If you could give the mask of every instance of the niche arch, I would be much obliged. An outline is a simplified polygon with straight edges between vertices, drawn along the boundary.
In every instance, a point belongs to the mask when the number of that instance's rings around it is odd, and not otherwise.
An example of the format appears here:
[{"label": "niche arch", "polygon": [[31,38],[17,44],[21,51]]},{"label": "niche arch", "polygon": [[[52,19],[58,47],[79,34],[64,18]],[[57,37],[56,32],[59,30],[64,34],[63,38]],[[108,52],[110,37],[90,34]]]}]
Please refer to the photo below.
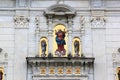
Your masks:
[{"label": "niche arch", "polygon": [[[68,45],[67,44],[68,44],[68,33],[67,33],[67,29],[66,26],[64,24],[57,24],[54,26],[54,28],[53,28],[53,55],[54,57],[66,57],[68,53]],[[59,30],[65,31],[66,33],[65,33],[65,38],[64,38],[65,42],[67,43],[64,45],[64,48],[66,51],[65,55],[61,55],[61,56],[59,56],[56,54],[56,51],[58,49],[58,46],[56,41],[56,37],[57,35],[56,35],[56,31],[58,32]],[[55,31],[55,30],[57,30]]]},{"label": "niche arch", "polygon": [[[48,39],[47,38],[43,36],[43,37],[40,38],[39,49],[39,56],[43,57],[44,56],[44,57],[48,56]],[[43,47],[46,47],[45,55],[44,55],[42,56],[43,53],[42,48],[42,44],[43,40],[46,44],[47,45]]]},{"label": "niche arch", "polygon": [[[79,37],[74,37],[72,41],[72,53],[73,57],[81,57],[82,52],[81,45],[82,47],[81,42],[81,41]],[[75,51],[78,50],[77,52]]]},{"label": "niche arch", "polygon": [[[48,50],[50,54],[51,52],[55,58],[56,57],[58,56],[55,56],[55,52],[56,46],[54,38],[55,40],[55,32],[54,34],[55,30],[55,27],[59,25],[64,25],[67,32],[67,33],[66,35],[68,39],[64,40],[68,43],[65,44],[69,43],[69,47],[67,46],[65,47],[66,51],[66,55],[64,56],[60,56],[63,57],[67,57],[68,52],[69,53],[71,54],[72,50],[72,45],[71,47],[72,43],[72,35],[71,35],[73,31],[73,18],[74,18],[76,14],[76,10],[72,7],[68,5],[62,4],[57,4],[53,5],[49,7],[44,11],[44,15],[46,18],[48,27],[47,32],[48,30],[48,35],[47,37],[49,38],[48,42],[49,40],[48,44],[49,42],[48,48],[50,49]],[[51,46],[55,46],[53,47],[51,49]]]}]

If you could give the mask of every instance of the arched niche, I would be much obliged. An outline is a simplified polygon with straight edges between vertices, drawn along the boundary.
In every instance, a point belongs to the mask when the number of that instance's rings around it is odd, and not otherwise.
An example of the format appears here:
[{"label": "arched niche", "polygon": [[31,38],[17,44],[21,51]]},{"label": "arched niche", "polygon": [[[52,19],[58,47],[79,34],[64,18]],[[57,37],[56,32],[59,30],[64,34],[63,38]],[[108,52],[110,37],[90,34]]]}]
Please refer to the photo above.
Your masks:
[{"label": "arched niche", "polygon": [[56,32],[58,32],[60,30],[64,31],[65,32],[66,32],[65,35],[65,38],[64,39],[66,43],[64,46],[65,51],[66,49],[66,54],[61,56],[62,57],[66,57],[68,53],[68,45],[67,47],[68,43],[68,36],[67,38],[68,34],[66,31],[68,30],[67,29],[65,25],[61,24],[57,24],[57,26],[56,24],[53,30],[53,55],[54,57],[58,57],[56,53],[57,48],[58,50],[58,45],[56,41],[56,35],[57,37]]},{"label": "arched niche", "polygon": [[[73,26],[73,18],[74,18],[76,14],[76,10],[73,8],[67,5],[63,4],[56,4],[54,5],[53,5],[47,8],[44,12],[44,14],[47,20],[48,30],[47,28],[48,32],[47,31],[49,39],[49,40],[48,44],[49,42],[48,46],[48,50],[50,54],[51,52],[54,56],[54,50],[55,52],[54,47],[52,50],[51,46],[54,46],[54,41],[52,41],[54,37],[55,36],[51,36],[55,33],[54,32],[55,25],[63,23],[61,24],[64,25],[67,30],[69,35],[68,36],[68,43],[71,44],[72,44],[72,36],[73,28],[72,30]],[[66,49],[69,49],[67,53],[72,53],[72,46],[68,45],[70,46]],[[66,53],[65,57],[67,55]]]},{"label": "arched niche", "polygon": [[80,57],[81,55],[81,45],[82,47],[81,42],[80,38],[76,37],[74,37],[72,43],[72,53],[73,57]]},{"label": "arched niche", "polygon": [[[41,37],[40,39],[39,50],[39,54],[42,58],[42,54],[44,57],[48,56],[48,39],[45,37]],[[43,55],[43,51],[41,51],[45,48],[46,48],[45,53],[45,55]],[[41,44],[44,43],[46,44]]]},{"label": "arched niche", "polygon": [[116,76],[117,74],[116,79],[116,80],[120,80],[120,68],[119,66],[116,70]]},{"label": "arched niche", "polygon": [[2,80],[4,80],[4,68],[2,67],[0,67],[0,76],[2,76]]}]

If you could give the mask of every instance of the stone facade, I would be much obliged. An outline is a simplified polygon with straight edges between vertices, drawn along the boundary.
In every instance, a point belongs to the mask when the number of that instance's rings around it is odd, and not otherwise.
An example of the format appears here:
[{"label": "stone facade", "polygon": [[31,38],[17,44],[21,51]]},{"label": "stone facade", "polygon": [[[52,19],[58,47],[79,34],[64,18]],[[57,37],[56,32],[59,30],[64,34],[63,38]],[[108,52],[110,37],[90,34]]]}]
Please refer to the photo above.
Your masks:
[{"label": "stone facade", "polygon": [[[62,24],[66,26],[68,34],[67,36],[68,38],[68,53],[72,54],[72,46],[71,46],[73,38],[77,37],[79,38],[82,45],[81,47],[82,51],[82,55],[84,55],[84,56],[83,60],[79,59],[80,63],[84,63],[80,61],[87,61],[87,64],[92,59],[96,58],[91,62],[94,62],[92,67],[87,67],[89,71],[87,75],[72,76],[72,79],[74,80],[117,80],[117,68],[120,67],[119,58],[120,54],[119,56],[120,50],[119,52],[120,44],[120,26],[119,28],[120,22],[120,1],[118,0],[0,0],[0,68],[3,68],[4,72],[4,80],[41,80],[52,79],[52,78],[41,76],[39,75],[35,77],[31,70],[32,68],[35,73],[36,68],[35,70],[30,66],[28,58],[36,58],[32,60],[34,66],[34,62],[37,62],[36,57],[39,57],[39,52],[40,40],[42,37],[46,37],[48,41],[48,53],[52,53],[53,48],[52,50],[51,46],[55,46],[52,43],[53,34],[53,30],[54,26],[58,24]],[[66,76],[65,78],[63,75],[62,79],[70,79],[71,80],[70,76]],[[58,78],[54,76],[54,79],[57,79],[62,80],[58,75]],[[41,62],[41,58],[37,61]],[[72,60],[75,61],[75,59]],[[27,61],[26,59],[27,56]]]}]

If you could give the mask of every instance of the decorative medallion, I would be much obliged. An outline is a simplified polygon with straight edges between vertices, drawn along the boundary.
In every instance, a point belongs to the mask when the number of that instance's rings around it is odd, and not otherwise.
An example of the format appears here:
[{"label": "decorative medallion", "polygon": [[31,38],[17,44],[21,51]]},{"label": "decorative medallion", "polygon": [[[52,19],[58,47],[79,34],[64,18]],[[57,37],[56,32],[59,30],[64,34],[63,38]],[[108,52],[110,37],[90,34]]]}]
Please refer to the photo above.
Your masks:
[{"label": "decorative medallion", "polygon": [[55,70],[54,67],[50,67],[49,70],[49,74],[54,74]]},{"label": "decorative medallion", "polygon": [[41,75],[42,74],[46,74],[46,68],[45,67],[41,67],[40,70]]},{"label": "decorative medallion", "polygon": [[58,74],[63,74],[63,67],[58,67]]},{"label": "decorative medallion", "polygon": [[80,67],[76,67],[75,70],[75,74],[80,74]]},{"label": "decorative medallion", "polygon": [[72,67],[67,67],[66,72],[66,74],[72,74]]}]

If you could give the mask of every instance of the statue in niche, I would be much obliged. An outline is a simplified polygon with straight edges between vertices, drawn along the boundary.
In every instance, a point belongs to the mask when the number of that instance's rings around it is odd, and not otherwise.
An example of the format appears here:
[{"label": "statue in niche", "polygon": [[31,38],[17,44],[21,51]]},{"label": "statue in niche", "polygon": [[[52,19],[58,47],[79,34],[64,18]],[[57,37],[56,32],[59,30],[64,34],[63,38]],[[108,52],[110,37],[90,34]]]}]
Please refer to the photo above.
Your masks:
[{"label": "statue in niche", "polygon": [[75,57],[78,57],[79,55],[79,49],[80,51],[79,47],[80,45],[78,40],[75,40],[74,43],[74,47]]},{"label": "statue in niche", "polygon": [[3,78],[3,73],[1,69],[0,71],[0,80],[4,79]]},{"label": "statue in niche", "polygon": [[120,80],[120,69],[117,74],[118,74],[118,80]]},{"label": "statue in niche", "polygon": [[59,57],[64,56],[66,54],[66,50],[64,49],[64,45],[66,45],[65,39],[65,35],[66,33],[65,28],[63,32],[60,28],[57,33],[56,29],[55,31],[56,37],[57,48],[58,47],[56,51],[55,50],[55,54]]},{"label": "statue in niche", "polygon": [[45,57],[46,55],[46,47],[47,45],[45,40],[42,40],[41,43],[42,53],[42,57]]}]

